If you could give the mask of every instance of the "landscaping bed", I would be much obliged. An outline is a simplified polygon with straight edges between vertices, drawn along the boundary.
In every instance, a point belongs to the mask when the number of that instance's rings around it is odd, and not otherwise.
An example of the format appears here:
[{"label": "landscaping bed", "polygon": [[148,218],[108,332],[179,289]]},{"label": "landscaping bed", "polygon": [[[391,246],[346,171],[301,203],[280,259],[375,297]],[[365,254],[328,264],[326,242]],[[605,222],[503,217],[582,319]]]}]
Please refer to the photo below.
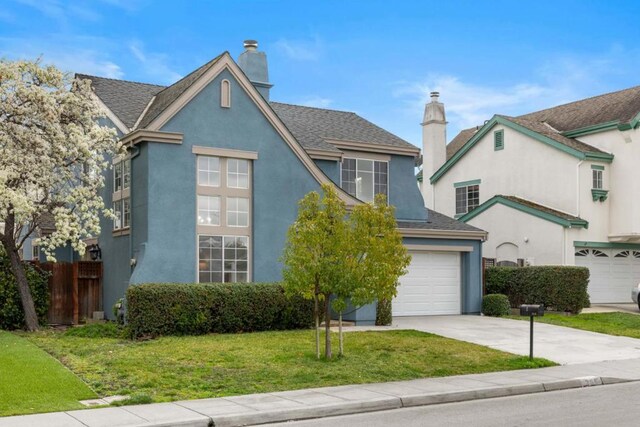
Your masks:
[{"label": "landscaping bed", "polygon": [[7,332],[0,331],[0,416],[16,415],[20,414],[78,409],[84,408],[78,400],[96,398],[96,394],[84,383],[55,359],[27,340]]},{"label": "landscaping bed", "polygon": [[[623,336],[640,339],[640,316],[632,314],[619,312],[612,312],[610,313],[593,313],[574,315],[552,314],[546,314],[542,317],[536,317],[535,321],[545,323],[612,335]],[[529,317],[513,316],[509,317],[520,320],[529,320]]]},{"label": "landscaping bed", "polygon": [[27,339],[59,359],[101,396],[118,395],[136,395],[138,400],[158,402],[288,390],[349,384],[380,382],[510,370],[555,365],[551,362],[541,359],[530,361],[526,358],[476,345],[416,331],[353,332],[345,335],[346,357],[329,360],[316,360],[313,349],[314,335],[312,330],[263,332],[242,334],[213,334],[198,336],[167,337],[146,341],[134,341],[118,338],[113,325],[101,326],[92,325],[63,332],[50,330],[24,335]]}]

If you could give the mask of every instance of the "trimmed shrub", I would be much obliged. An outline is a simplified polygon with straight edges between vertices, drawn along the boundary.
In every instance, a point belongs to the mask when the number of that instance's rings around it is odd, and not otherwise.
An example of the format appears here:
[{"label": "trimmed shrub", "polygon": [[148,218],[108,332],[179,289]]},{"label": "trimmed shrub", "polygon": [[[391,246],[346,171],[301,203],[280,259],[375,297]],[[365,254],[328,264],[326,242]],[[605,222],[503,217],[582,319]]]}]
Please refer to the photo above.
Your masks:
[{"label": "trimmed shrub", "polygon": [[[16,281],[10,268],[10,261],[6,255],[0,255],[0,329],[11,330],[25,328],[25,322],[21,299]],[[32,264],[24,262],[24,267],[40,325],[46,325],[49,302],[48,274]]]},{"label": "trimmed shrub", "polygon": [[488,294],[483,297],[482,304],[482,313],[487,316],[497,316],[497,317],[509,315],[511,307],[509,300],[507,296],[502,294]]},{"label": "trimmed shrub", "polygon": [[491,267],[486,270],[485,275],[487,293],[494,294],[506,294],[512,307],[516,308],[523,304],[544,304],[545,308],[576,313],[590,305],[587,289],[589,278],[589,269],[584,267],[562,266],[535,266],[522,268],[504,267]]},{"label": "trimmed shrub", "polygon": [[127,316],[128,329],[132,337],[171,335],[193,335],[211,333],[229,333],[310,328],[313,323],[313,302],[297,297],[287,297],[281,285],[277,283],[233,283],[185,284],[162,283],[158,284],[145,284],[129,287],[127,291]]},{"label": "trimmed shrub", "polygon": [[376,317],[375,326],[387,326],[392,324],[392,307],[391,300],[378,300],[376,310]]}]

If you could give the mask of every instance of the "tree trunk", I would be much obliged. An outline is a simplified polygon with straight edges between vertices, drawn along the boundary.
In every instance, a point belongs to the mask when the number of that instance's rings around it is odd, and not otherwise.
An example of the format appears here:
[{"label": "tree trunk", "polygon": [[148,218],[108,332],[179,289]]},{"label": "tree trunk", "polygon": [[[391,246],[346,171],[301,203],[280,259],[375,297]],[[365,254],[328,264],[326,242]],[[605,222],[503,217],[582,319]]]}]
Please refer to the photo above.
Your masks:
[{"label": "tree trunk", "polygon": [[[13,238],[13,218],[10,216],[5,224],[5,236],[3,242],[9,258],[12,272],[16,280],[25,316],[25,324],[28,331],[38,331],[39,325],[34,303],[28,283],[24,266],[20,257]],[[11,230],[11,233],[6,232]]]},{"label": "tree trunk", "polygon": [[325,338],[325,356],[328,360],[332,358],[331,340],[331,333],[330,328],[331,318],[329,306],[330,304],[329,295],[325,295],[324,305],[325,315],[325,329],[326,333]]},{"label": "tree trunk", "polygon": [[319,303],[317,294],[314,295],[314,312],[315,334],[316,358],[319,359],[320,357],[320,334],[319,330],[320,324]]},{"label": "tree trunk", "polygon": [[342,311],[340,311],[339,316],[339,355],[341,358],[344,354],[343,343],[342,316]]}]

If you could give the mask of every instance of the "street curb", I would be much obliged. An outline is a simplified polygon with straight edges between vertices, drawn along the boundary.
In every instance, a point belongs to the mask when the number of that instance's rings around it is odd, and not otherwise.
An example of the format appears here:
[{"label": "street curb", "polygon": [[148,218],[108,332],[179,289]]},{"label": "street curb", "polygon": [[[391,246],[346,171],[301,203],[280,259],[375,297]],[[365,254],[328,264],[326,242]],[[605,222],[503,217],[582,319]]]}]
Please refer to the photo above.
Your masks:
[{"label": "street curb", "polygon": [[418,394],[400,397],[391,396],[386,399],[355,401],[336,404],[330,404],[291,410],[267,411],[254,414],[211,417],[214,427],[235,427],[320,418],[334,416],[354,414],[437,404],[459,402],[546,392],[588,387],[620,383],[630,381],[617,378],[603,378],[595,376],[587,376],[563,380],[531,383],[475,389],[465,391]]}]

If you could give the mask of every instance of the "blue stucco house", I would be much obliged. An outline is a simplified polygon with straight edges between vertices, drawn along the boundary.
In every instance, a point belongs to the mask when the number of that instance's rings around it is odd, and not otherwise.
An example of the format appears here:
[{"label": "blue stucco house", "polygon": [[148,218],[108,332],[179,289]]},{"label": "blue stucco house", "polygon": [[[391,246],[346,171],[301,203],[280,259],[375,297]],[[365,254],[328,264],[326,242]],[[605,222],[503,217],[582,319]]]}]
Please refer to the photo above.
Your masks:
[{"label": "blue stucco house", "polygon": [[[398,227],[413,258],[408,274],[401,279],[398,296],[393,303],[394,315],[479,313],[481,297],[481,245],[486,232],[426,209],[415,179],[414,168],[420,149],[353,113],[271,102],[266,53],[257,50],[257,42],[248,40],[236,63],[226,51],[169,87],[82,75],[77,77],[90,79],[99,102],[104,105],[109,125],[115,127],[129,151],[126,157],[113,159],[113,169],[107,172],[104,200],[112,205],[118,219],[102,219],[102,234],[97,238],[104,265],[104,294],[105,312],[132,285],[150,282],[260,282],[281,280],[281,265],[278,260],[285,245],[286,231],[297,215],[297,203],[308,191],[319,190],[321,183],[332,183],[348,206],[371,201],[376,193],[384,193],[397,210]],[[364,324],[373,320],[367,308],[351,313],[351,319]]]}]

